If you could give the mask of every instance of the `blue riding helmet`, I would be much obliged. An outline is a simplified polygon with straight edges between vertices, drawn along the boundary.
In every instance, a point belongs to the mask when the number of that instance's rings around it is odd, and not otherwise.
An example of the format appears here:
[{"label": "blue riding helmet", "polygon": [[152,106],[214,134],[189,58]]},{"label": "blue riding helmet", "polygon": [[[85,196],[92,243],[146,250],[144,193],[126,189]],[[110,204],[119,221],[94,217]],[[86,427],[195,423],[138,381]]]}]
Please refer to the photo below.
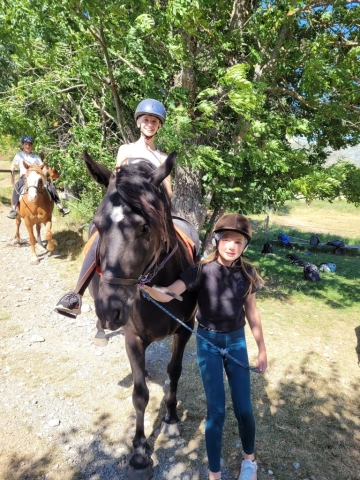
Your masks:
[{"label": "blue riding helmet", "polygon": [[141,116],[146,114],[154,116],[159,119],[162,125],[164,125],[166,118],[166,112],[165,108],[162,103],[154,99],[145,99],[140,102],[136,109],[134,117],[135,117],[135,122]]},{"label": "blue riding helmet", "polygon": [[29,136],[23,136],[20,141],[21,141],[21,145],[22,144],[25,142],[27,142],[33,144],[34,142],[33,138]]}]

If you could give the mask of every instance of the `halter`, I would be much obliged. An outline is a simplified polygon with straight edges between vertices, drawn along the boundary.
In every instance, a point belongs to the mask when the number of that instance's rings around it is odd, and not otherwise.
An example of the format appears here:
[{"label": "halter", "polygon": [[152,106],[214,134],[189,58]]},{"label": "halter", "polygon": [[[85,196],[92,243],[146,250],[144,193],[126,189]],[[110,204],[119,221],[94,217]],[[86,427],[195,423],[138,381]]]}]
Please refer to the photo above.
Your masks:
[{"label": "halter", "polygon": [[[114,277],[101,275],[101,281],[104,283],[121,285],[128,286],[137,286],[135,285],[143,286],[148,283],[150,283],[153,279],[164,266],[168,261],[174,254],[178,248],[178,242],[176,242],[174,246],[170,252],[160,264],[156,266],[151,270],[155,262],[154,258],[150,263],[145,269],[144,273],[136,279],[127,279],[119,277]],[[97,264],[98,262],[99,256],[97,252]]]}]

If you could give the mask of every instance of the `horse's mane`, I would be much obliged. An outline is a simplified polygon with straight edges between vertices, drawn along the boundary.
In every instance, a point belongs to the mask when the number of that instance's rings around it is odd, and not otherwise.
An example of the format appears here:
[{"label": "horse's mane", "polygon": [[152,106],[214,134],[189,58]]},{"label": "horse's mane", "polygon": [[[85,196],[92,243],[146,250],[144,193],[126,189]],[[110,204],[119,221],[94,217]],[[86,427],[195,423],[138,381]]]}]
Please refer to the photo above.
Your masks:
[{"label": "horse's mane", "polygon": [[170,244],[169,239],[171,224],[171,201],[163,182],[157,188],[151,181],[151,174],[155,167],[147,160],[142,160],[137,163],[133,163],[122,166],[116,173],[116,189],[120,197],[121,201],[130,206],[132,210],[143,217],[151,230],[155,248],[157,250],[159,249],[161,242],[166,242],[168,248]]}]

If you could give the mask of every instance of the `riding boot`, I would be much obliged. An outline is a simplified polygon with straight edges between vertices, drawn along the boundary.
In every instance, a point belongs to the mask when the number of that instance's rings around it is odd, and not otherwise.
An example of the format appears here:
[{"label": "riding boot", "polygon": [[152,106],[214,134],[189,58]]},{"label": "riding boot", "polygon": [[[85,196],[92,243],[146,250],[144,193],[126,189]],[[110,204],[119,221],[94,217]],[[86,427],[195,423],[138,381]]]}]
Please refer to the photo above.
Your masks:
[{"label": "riding boot", "polygon": [[95,273],[97,264],[97,250],[99,241],[99,237],[97,233],[90,247],[87,251],[85,257],[79,276],[77,284],[73,291],[78,294],[83,295],[86,289],[90,283]]},{"label": "riding boot", "polygon": [[25,184],[25,177],[23,174],[15,184],[12,195],[12,205],[17,205],[19,202],[21,192],[22,188]]},{"label": "riding boot", "polygon": [[16,219],[18,212],[17,214],[16,206],[18,205],[20,197],[21,190],[25,183],[25,177],[23,174],[15,184],[12,195],[12,205],[16,207],[14,209],[13,207],[7,216],[7,217],[12,219]]},{"label": "riding boot", "polygon": [[70,210],[63,206],[54,184],[50,182],[46,182],[46,188],[51,198],[58,207],[59,211],[63,216],[69,214]]},{"label": "riding boot", "polygon": [[75,289],[63,295],[55,307],[55,311],[62,315],[74,318],[81,313],[81,309],[82,297],[86,289],[90,283],[95,273],[97,261],[96,260],[99,237],[97,234],[94,238],[92,243],[86,254]]},{"label": "riding boot", "polygon": [[53,183],[49,182],[46,183],[46,188],[55,204],[61,204],[61,201],[56,189],[56,188]]}]

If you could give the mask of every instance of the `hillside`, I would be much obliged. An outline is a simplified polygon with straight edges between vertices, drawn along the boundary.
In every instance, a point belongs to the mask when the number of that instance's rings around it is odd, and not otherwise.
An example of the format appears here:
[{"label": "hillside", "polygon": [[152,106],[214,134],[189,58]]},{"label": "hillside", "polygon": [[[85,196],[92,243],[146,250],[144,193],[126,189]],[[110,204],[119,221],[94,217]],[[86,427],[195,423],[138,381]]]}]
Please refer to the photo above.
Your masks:
[{"label": "hillside", "polygon": [[[344,149],[342,149],[335,151],[331,151],[327,161],[328,164],[333,164],[340,160],[346,160],[356,163],[360,168],[360,143],[358,145]],[[290,139],[290,143],[293,149],[303,148],[306,147],[307,143],[303,138],[298,137]]]},{"label": "hillside", "polygon": [[329,157],[327,161],[331,164],[337,162],[337,161],[342,159],[351,161],[355,163],[360,167],[360,145],[355,145],[357,146],[346,148],[348,149],[342,149],[337,151],[333,151]]}]

